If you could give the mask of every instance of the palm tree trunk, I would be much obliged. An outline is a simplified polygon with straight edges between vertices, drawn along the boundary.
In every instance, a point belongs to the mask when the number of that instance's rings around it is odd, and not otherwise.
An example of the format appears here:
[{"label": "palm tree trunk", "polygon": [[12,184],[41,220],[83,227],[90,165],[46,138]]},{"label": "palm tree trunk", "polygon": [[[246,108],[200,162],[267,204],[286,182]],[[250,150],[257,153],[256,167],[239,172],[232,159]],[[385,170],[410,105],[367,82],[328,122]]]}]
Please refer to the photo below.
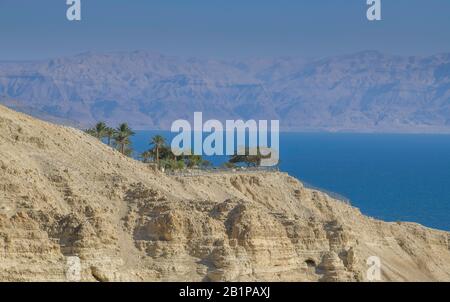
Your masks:
[{"label": "palm tree trunk", "polygon": [[156,149],[156,153],[157,165],[159,168],[159,148],[157,145]]},{"label": "palm tree trunk", "polygon": [[124,154],[124,150],[125,144],[122,143],[121,146],[121,153]]}]

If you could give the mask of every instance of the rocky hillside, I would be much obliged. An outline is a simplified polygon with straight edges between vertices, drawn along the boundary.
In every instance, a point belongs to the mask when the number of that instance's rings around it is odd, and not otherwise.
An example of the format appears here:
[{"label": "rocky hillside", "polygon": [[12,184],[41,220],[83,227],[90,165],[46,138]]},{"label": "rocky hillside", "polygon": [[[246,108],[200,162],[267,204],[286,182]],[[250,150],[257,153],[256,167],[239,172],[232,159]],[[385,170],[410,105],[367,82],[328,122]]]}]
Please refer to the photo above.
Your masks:
[{"label": "rocky hillside", "polygon": [[450,132],[450,54],[444,54],[425,57],[400,57],[369,51],[354,54],[307,61],[293,58],[255,59],[236,61],[177,58],[141,51],[128,53],[84,54],[72,57],[33,62],[0,62],[0,102],[18,110],[49,120],[86,127],[101,119],[116,125],[125,119],[138,129],[169,129],[172,122],[177,119],[192,119],[193,111],[203,111],[205,118],[226,119],[279,119],[283,130],[311,130],[385,132]]},{"label": "rocky hillside", "polygon": [[323,193],[305,188],[299,181],[283,173],[218,174],[194,177],[169,177],[122,155],[80,131],[43,122],[0,106],[0,281],[66,280],[67,257],[79,257],[81,264],[81,279],[88,281],[112,281],[135,280],[163,281],[170,280],[209,281],[242,280],[330,281],[365,280],[367,268],[366,259],[371,256],[380,257],[382,280],[450,280],[450,233],[429,229],[413,223],[387,223],[366,217],[356,209]]}]

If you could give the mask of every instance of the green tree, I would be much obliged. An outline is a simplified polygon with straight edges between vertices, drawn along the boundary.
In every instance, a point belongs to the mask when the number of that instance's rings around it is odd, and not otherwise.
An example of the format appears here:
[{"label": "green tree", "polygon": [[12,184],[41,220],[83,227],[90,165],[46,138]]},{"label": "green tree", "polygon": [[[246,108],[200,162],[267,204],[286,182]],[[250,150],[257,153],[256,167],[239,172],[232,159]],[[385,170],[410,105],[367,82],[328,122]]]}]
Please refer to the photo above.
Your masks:
[{"label": "green tree", "polygon": [[107,142],[108,146],[111,146],[112,140],[113,139],[116,132],[116,130],[110,127],[106,127],[106,129],[104,131],[104,138],[105,136],[107,138]]},{"label": "green tree", "polygon": [[90,129],[85,129],[84,132],[90,135],[95,137],[96,136],[94,128],[88,128]]},{"label": "green tree", "polygon": [[105,122],[98,122],[94,127],[94,136],[100,140],[102,140],[105,136],[106,129],[108,128]]},{"label": "green tree", "polygon": [[160,163],[160,149],[164,147],[166,142],[164,137],[161,136],[161,135],[157,135],[153,137],[150,142],[150,145],[153,146],[153,150],[155,151],[155,157],[158,167]]},{"label": "green tree", "polygon": [[259,167],[263,158],[269,158],[270,156],[271,155],[263,156],[261,153],[259,148],[257,148],[256,154],[250,154],[250,152],[249,148],[246,148],[244,154],[238,154],[236,151],[234,155],[230,157],[229,162],[231,164],[237,164],[242,163],[247,165],[247,167]]},{"label": "green tree", "polygon": [[119,149],[121,153],[126,155],[130,155],[132,152],[131,148],[129,147],[130,143],[130,137],[135,134],[128,125],[127,123],[121,123],[115,132],[114,137],[115,142]]},{"label": "green tree", "polygon": [[161,163],[161,167],[164,167],[165,169],[172,170],[180,170],[185,168],[185,164],[183,160],[167,159],[162,159],[160,163]]}]

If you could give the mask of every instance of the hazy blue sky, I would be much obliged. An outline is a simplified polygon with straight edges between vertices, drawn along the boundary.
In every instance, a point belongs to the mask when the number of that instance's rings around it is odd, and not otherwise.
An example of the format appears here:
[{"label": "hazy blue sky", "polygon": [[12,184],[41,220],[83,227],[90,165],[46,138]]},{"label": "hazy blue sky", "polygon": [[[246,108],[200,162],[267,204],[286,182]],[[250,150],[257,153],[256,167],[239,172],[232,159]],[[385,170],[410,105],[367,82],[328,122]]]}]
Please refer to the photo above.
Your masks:
[{"label": "hazy blue sky", "polygon": [[89,51],[106,51],[148,49],[174,55],[220,57],[288,56],[322,56],[346,53],[368,49],[373,49],[398,54],[427,54],[443,52],[450,52],[450,0],[382,0],[382,22],[369,22],[366,18],[366,0],[176,0],[82,0],[82,22],[67,22],[65,0],[0,0],[0,60],[45,58]]}]

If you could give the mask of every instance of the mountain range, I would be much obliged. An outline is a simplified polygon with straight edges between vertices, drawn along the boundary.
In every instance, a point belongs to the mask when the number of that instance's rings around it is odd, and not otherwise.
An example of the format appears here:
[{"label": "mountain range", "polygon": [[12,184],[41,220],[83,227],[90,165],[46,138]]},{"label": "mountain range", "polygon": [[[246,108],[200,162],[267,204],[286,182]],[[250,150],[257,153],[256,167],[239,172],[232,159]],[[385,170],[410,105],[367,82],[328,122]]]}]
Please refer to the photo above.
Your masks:
[{"label": "mountain range", "polygon": [[12,108],[47,120],[79,127],[87,127],[100,120],[113,125],[126,120],[134,129],[169,129],[172,122],[180,118],[192,120],[194,111],[202,111],[205,119],[279,119],[282,130],[289,131],[392,132],[441,133],[450,131],[450,53],[427,56],[400,56],[384,54],[376,51],[365,51],[352,54],[316,59],[305,59],[288,57],[276,58],[228,60],[174,57],[146,51],[133,52],[85,53],[69,57],[36,61],[0,61],[0,102]]}]

